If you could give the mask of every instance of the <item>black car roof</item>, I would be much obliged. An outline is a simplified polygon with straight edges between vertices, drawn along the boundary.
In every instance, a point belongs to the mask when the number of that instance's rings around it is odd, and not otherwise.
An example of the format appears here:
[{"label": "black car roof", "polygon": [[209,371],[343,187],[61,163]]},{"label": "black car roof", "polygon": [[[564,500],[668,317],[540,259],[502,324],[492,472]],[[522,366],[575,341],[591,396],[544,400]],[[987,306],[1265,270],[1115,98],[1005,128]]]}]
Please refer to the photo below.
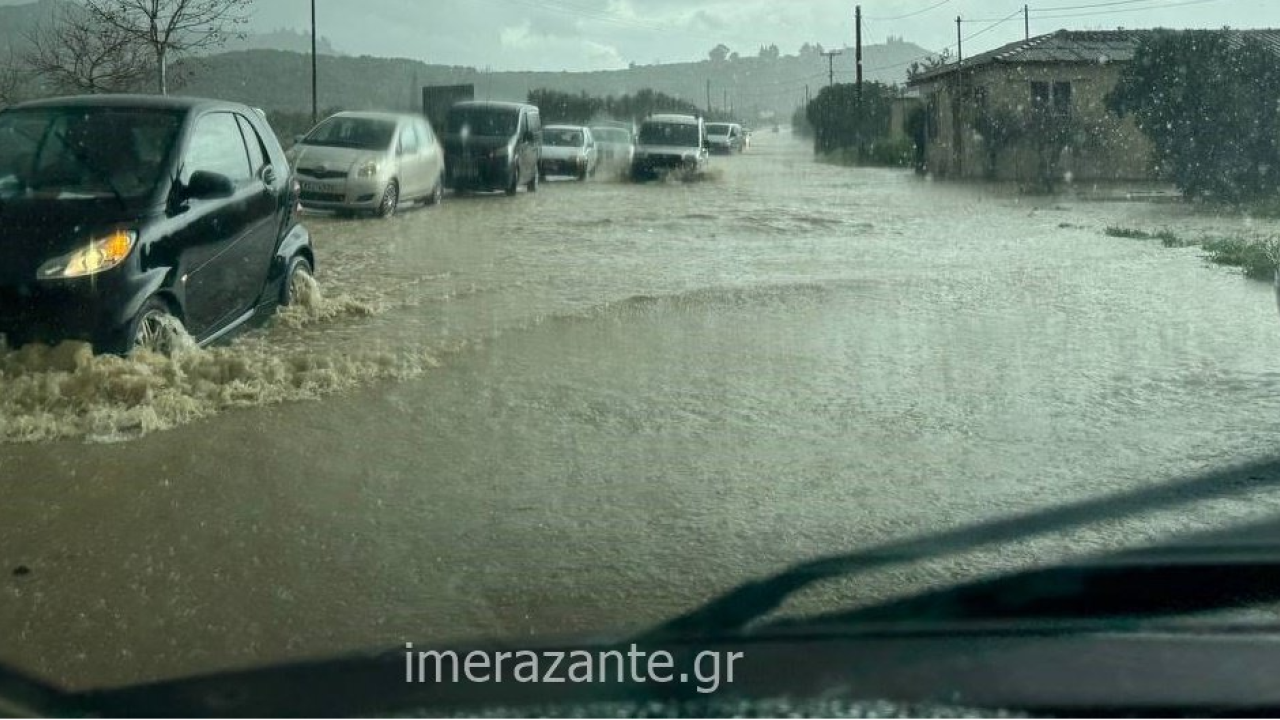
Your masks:
[{"label": "black car roof", "polygon": [[121,95],[89,95],[52,98],[27,102],[16,105],[11,109],[89,107],[126,108],[187,111],[211,109],[222,109],[253,112],[249,107],[239,103],[200,98],[147,95]]}]

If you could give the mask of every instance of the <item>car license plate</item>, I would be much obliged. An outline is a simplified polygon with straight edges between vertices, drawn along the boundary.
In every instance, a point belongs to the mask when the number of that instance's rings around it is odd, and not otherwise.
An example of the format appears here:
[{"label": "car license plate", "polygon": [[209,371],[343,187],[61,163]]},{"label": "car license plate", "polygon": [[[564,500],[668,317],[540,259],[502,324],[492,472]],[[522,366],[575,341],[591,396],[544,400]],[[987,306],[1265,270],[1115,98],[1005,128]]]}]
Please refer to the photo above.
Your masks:
[{"label": "car license plate", "polygon": [[323,193],[328,191],[328,188],[324,184],[305,182],[301,182],[301,189],[303,192],[316,193]]}]

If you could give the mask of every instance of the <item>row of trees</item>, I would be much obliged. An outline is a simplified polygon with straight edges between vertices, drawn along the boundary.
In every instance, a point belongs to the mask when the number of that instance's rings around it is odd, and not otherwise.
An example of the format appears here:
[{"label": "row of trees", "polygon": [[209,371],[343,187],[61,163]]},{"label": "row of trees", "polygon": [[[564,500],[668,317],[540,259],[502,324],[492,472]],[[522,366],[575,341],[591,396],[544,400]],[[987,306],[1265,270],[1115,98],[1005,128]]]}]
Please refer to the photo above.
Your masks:
[{"label": "row of trees", "polygon": [[170,88],[169,67],[176,58],[221,46],[237,33],[237,27],[247,22],[252,0],[83,0],[53,4],[50,15],[26,36],[25,46],[0,62],[0,104],[8,104],[40,92],[108,93],[138,91],[150,85],[158,94],[167,94]]},{"label": "row of trees", "polygon": [[891,136],[892,104],[898,93],[897,87],[877,82],[865,82],[860,89],[856,84],[837,84],[826,87],[793,117],[793,128],[799,134],[813,137],[815,153],[822,155],[840,153],[856,162],[899,165],[910,161],[911,149],[902,147],[902,143],[893,141]]},{"label": "row of trees", "polygon": [[610,118],[625,120],[639,120],[656,113],[675,113],[706,116],[709,120],[730,119],[722,112],[714,112],[709,115],[694,103],[650,89],[643,89],[633,94],[602,97],[589,95],[585,93],[576,94],[546,89],[537,89],[528,93],[528,102],[539,107],[545,122],[558,123],[585,124],[597,119]]}]

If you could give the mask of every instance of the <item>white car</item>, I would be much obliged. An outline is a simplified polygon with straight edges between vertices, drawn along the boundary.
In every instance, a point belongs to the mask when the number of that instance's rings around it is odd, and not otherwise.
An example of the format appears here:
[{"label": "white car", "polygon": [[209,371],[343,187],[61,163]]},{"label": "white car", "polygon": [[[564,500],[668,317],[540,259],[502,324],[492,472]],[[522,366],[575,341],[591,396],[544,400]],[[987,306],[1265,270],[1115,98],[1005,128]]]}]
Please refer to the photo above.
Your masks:
[{"label": "white car", "polygon": [[442,200],[444,189],[444,152],[429,122],[421,116],[395,113],[343,112],[327,118],[296,143],[288,155],[301,186],[301,202],[304,207],[350,213],[364,211],[383,217],[392,216],[401,202],[412,200],[434,205]]},{"label": "white car", "polygon": [[740,125],[733,123],[707,123],[706,128],[708,143],[711,151],[724,154],[743,153],[746,148],[746,133]]},{"label": "white car", "polygon": [[582,126],[558,125],[550,125],[543,128],[542,156],[539,165],[540,175],[544,178],[555,175],[570,176],[582,181],[595,174],[599,158],[596,143],[590,129]]}]

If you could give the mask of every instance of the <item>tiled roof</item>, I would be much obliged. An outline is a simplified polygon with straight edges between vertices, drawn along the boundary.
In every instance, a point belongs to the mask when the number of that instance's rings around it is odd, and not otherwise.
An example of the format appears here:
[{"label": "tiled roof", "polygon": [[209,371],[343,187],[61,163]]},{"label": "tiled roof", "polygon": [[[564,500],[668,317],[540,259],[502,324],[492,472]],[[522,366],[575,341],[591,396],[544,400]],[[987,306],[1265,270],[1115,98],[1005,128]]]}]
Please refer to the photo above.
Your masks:
[{"label": "tiled roof", "polygon": [[[1155,30],[1121,30],[1106,31],[1076,31],[1062,30],[1016,42],[962,60],[965,69],[996,63],[1026,64],[1037,63],[1072,63],[1126,62],[1132,60],[1141,38]],[[1237,39],[1248,36],[1260,39],[1280,57],[1280,30],[1245,30],[1230,32]],[[921,74],[910,83],[915,84],[953,73],[961,67],[961,63],[950,63]]]}]

